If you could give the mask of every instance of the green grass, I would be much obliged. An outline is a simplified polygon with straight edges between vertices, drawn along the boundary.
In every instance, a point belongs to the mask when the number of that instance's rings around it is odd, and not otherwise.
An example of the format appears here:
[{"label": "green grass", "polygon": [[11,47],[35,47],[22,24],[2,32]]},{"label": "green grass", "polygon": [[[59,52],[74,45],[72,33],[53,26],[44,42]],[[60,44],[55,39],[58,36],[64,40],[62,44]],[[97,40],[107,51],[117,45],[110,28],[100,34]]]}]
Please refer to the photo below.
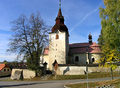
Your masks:
[{"label": "green grass", "polygon": [[[115,86],[115,88],[120,88],[120,79],[115,80],[108,81],[100,82],[96,82],[92,83],[94,82],[89,83],[89,88],[96,88],[98,85],[100,87],[104,85],[108,86],[109,85]],[[72,84],[66,85],[67,87],[74,88],[87,88],[87,84],[85,83],[81,83],[77,84]]]},{"label": "green grass", "polygon": [[[86,75],[59,75],[55,76],[50,76],[46,79],[44,80],[67,80],[80,79],[86,79]],[[94,73],[89,73],[88,76],[89,79],[98,78],[112,77],[111,76],[111,74],[106,72],[96,72]],[[28,79],[24,79],[24,81],[39,81],[43,80],[39,77],[34,77],[36,78]],[[114,72],[113,76],[114,74],[114,77],[120,77],[120,73],[118,72]],[[8,80],[4,80],[7,81],[12,81],[10,79],[6,79]]]},{"label": "green grass", "polygon": [[[49,79],[63,80],[67,80],[78,79],[86,79],[86,75],[57,75],[55,78],[54,76]],[[107,77],[111,77],[111,74],[106,72],[100,72],[102,73],[98,72],[94,72],[96,73],[89,73],[88,76],[89,79],[96,78],[102,78]],[[118,72],[114,72],[113,76],[115,77],[119,77],[120,75]]]},{"label": "green grass", "polygon": [[[86,79],[86,75],[59,75],[55,76],[50,76],[46,79],[44,80],[67,80],[80,79]],[[98,78],[112,77],[111,76],[111,74],[106,72],[100,72],[102,73],[98,72],[94,72],[96,73],[89,73],[88,76],[89,79]],[[25,79],[24,81],[39,81],[43,80],[39,78],[41,77],[36,77],[32,79],[26,79],[28,80]],[[113,76],[114,74],[114,77],[120,77],[120,74],[118,72],[114,72]]]}]

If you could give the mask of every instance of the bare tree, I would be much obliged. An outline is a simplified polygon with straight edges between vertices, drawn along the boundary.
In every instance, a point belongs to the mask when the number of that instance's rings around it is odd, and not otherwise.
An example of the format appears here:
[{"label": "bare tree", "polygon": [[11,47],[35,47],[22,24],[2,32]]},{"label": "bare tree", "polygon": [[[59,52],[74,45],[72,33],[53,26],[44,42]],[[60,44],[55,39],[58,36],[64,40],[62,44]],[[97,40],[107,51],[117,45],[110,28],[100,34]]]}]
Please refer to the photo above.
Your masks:
[{"label": "bare tree", "polygon": [[22,59],[26,59],[28,63],[28,67],[31,69],[36,71],[39,67],[40,56],[42,51],[42,49],[48,42],[48,37],[49,27],[45,25],[45,24],[41,18],[38,12],[35,16],[35,14],[32,14],[29,18],[23,15],[22,15],[16,20],[11,23],[13,24],[12,31],[14,32],[11,39],[10,40],[9,47],[8,51],[15,53],[18,53],[18,55],[22,55],[25,57]]}]

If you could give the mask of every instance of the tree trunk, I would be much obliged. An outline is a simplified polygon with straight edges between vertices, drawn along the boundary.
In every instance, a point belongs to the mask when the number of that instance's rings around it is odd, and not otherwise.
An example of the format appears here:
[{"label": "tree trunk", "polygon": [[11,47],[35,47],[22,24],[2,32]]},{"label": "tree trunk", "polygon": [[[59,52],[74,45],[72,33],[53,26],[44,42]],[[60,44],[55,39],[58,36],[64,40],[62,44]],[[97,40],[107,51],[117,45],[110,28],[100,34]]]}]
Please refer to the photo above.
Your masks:
[{"label": "tree trunk", "polygon": [[113,70],[111,66],[111,73],[112,81],[114,79],[113,74]]}]

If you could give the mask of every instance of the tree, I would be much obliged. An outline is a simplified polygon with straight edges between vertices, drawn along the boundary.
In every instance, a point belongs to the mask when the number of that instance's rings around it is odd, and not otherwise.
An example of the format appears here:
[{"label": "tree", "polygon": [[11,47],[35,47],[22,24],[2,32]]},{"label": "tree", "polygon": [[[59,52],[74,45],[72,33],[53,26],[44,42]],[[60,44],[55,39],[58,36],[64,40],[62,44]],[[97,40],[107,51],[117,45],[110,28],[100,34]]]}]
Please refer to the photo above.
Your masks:
[{"label": "tree", "polygon": [[117,66],[113,63],[117,63],[120,62],[120,54],[119,56],[120,50],[120,0],[103,0],[104,2],[105,8],[100,8],[101,26],[102,25],[101,33],[98,39],[98,43],[101,45],[101,49],[103,54],[102,53],[102,58],[100,60],[101,65],[107,66],[111,66],[110,67],[113,71],[116,67]]},{"label": "tree", "polygon": [[3,63],[6,64],[9,62],[6,60],[4,60]]},{"label": "tree", "polygon": [[47,45],[48,41],[48,37],[49,27],[46,25],[45,24],[39,14],[38,12],[35,16],[35,14],[31,14],[31,16],[29,18],[24,15],[22,15],[16,20],[11,23],[13,24],[12,31],[14,32],[11,39],[10,40],[9,47],[8,51],[15,53],[18,53],[19,56],[23,55],[23,59],[26,59],[28,64],[28,68],[29,68],[36,71],[37,72],[40,67],[39,62],[40,64],[40,57],[42,50],[45,45]]},{"label": "tree", "polygon": [[102,28],[101,33],[99,37],[98,42],[101,46],[101,47],[103,54],[107,55],[106,56],[106,59],[108,59],[107,56],[110,55],[111,51],[116,57],[116,60],[120,61],[118,60],[120,60],[119,57],[120,57],[118,53],[120,53],[120,0],[104,0],[104,2],[105,8],[100,8],[100,12],[101,22]]}]

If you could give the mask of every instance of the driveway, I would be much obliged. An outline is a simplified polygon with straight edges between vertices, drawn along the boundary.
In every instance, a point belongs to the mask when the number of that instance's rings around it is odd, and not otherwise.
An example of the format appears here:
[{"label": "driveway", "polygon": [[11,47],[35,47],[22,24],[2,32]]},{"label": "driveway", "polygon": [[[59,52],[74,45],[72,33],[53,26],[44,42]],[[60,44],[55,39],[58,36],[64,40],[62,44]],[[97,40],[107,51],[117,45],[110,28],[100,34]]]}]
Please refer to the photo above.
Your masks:
[{"label": "driveway", "polygon": [[[64,80],[50,81],[0,81],[0,88],[64,88],[64,84],[73,83],[80,83],[87,82],[87,81],[86,79],[81,79],[77,80]],[[90,79],[88,80],[90,82],[103,81],[107,80],[111,80],[111,78],[101,78],[97,79]],[[115,79],[116,79],[120,78],[120,77],[116,77]]]}]

